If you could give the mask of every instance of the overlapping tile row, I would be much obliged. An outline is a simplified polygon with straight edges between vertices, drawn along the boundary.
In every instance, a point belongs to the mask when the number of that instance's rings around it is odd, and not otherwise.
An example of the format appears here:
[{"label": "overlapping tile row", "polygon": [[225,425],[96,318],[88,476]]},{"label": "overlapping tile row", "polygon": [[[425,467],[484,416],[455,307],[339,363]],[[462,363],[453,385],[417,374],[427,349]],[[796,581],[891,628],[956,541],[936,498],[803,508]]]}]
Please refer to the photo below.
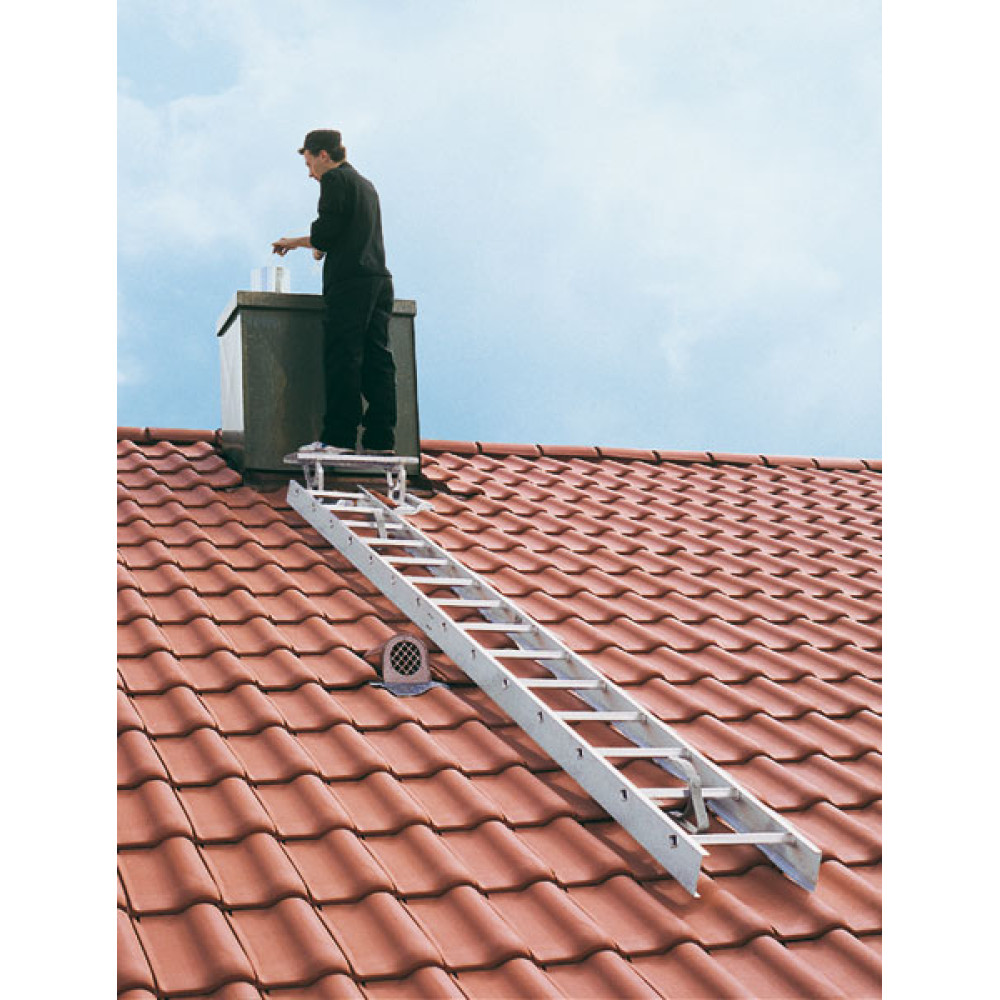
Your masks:
[{"label": "overlapping tile row", "polygon": [[750,847],[712,852],[694,900],[437,651],[434,672],[449,685],[403,700],[378,687],[369,652],[409,623],[286,505],[283,493],[251,490],[222,462],[211,434],[125,430],[119,434],[118,888],[120,997],[298,997],[481,996],[873,996],[879,992],[880,892],[880,475],[868,464],[800,460],[428,443],[423,470],[439,491],[417,523],[801,828],[825,852],[818,890],[797,890]]}]

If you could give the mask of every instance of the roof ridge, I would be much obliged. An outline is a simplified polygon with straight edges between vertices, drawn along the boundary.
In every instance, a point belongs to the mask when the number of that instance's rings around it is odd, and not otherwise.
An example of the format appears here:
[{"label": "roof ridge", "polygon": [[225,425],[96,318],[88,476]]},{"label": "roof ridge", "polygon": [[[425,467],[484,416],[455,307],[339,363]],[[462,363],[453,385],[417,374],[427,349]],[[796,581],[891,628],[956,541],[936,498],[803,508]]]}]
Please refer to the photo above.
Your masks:
[{"label": "roof ridge", "polygon": [[[421,451],[430,453],[441,452],[470,455],[565,458],[602,459],[649,462],[655,464],[755,465],[769,467],[793,467],[826,471],[863,471],[882,472],[882,459],[780,455],[597,446],[554,445],[432,439],[420,439]],[[221,438],[221,430],[117,426],[117,440],[146,444],[161,442],[184,444],[204,442],[219,446]]]},{"label": "roof ridge", "polygon": [[211,431],[202,429],[175,428],[135,427],[118,425],[117,431],[117,441],[132,441],[138,443],[147,443],[168,442],[182,444],[190,444],[204,441],[214,445],[218,444],[220,440],[220,430]]}]

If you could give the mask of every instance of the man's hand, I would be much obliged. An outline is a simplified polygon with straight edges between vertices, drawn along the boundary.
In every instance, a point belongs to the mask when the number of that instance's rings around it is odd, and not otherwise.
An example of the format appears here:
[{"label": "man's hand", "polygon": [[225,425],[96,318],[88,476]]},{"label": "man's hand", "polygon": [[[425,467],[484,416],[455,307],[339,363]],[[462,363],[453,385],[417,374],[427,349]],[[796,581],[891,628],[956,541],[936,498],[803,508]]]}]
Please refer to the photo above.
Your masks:
[{"label": "man's hand", "polygon": [[312,255],[315,260],[319,261],[323,259],[325,255],[324,251],[314,248],[312,252]]},{"label": "man's hand", "polygon": [[288,237],[284,237],[272,243],[272,252],[283,257],[289,250],[302,247],[306,247],[311,245],[308,237],[300,237],[296,238]]}]

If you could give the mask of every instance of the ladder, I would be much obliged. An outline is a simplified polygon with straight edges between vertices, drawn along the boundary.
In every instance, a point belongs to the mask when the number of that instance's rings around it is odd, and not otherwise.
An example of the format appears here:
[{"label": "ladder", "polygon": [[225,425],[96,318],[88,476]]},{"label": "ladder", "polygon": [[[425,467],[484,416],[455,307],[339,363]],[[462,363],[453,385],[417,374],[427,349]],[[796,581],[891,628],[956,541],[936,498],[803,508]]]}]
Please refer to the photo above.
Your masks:
[{"label": "ladder", "polygon": [[[288,486],[288,503],[400,609],[694,897],[706,848],[751,843],[795,883],[810,891],[816,886],[822,853],[778,813],[769,808],[563,642],[405,519],[405,514],[431,505],[403,493],[401,506],[392,507],[361,486],[352,491],[323,489],[312,473],[305,488],[293,479]],[[651,762],[656,784],[648,785],[650,768],[640,786],[619,768],[634,761]],[[357,468],[357,464],[309,455],[308,462]]]}]

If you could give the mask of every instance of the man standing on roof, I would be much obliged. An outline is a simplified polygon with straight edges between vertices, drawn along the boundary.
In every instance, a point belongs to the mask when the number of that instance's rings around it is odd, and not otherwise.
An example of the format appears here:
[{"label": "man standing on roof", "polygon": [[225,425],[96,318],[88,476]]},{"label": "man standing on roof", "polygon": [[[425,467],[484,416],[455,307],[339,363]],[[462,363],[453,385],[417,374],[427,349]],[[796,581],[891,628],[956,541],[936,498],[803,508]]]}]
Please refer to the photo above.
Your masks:
[{"label": "man standing on roof", "polygon": [[[303,156],[309,175],[320,183],[319,211],[308,236],[280,238],[272,244],[273,252],[281,257],[294,248],[312,248],[315,259],[323,259],[324,345],[326,408],[320,440],[299,449],[344,454],[355,451],[359,425],[363,425],[362,448],[369,453],[393,453],[396,418],[396,369],[388,341],[388,326],[394,300],[391,272],[386,268],[379,199],[374,186],[348,163],[339,130],[310,130],[299,153]],[[368,405],[363,414],[362,396]]]}]

